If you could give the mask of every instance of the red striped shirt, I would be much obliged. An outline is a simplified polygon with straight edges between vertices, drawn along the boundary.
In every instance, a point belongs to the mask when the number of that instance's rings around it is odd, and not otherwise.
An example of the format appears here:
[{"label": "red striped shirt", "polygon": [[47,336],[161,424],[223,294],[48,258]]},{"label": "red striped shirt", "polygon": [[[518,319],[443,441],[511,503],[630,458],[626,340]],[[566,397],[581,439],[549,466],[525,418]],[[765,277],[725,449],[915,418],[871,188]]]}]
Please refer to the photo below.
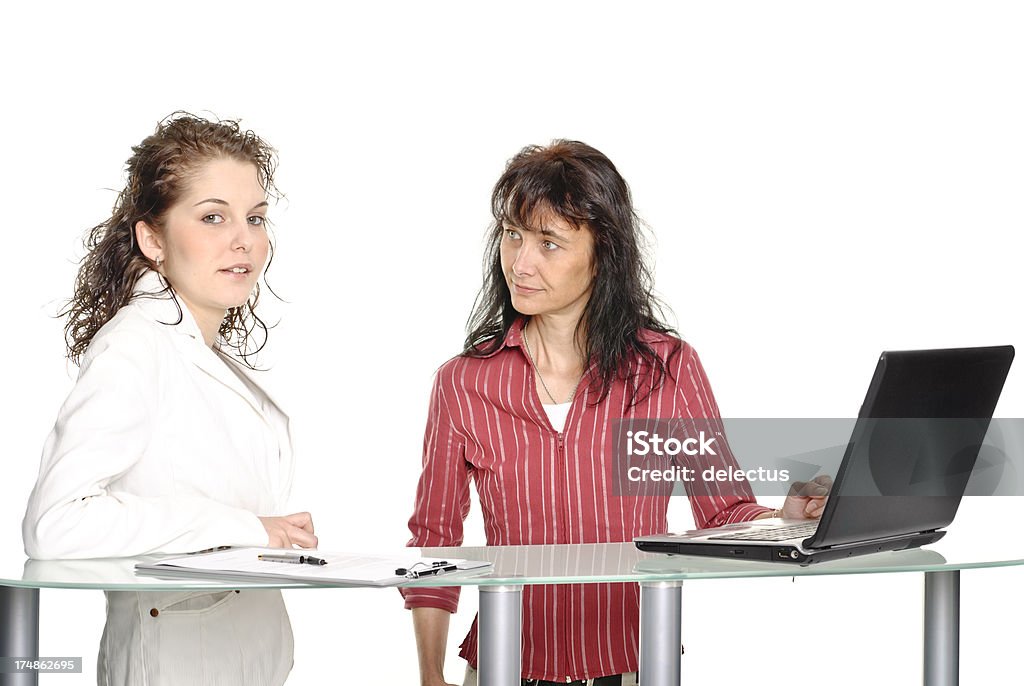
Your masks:
[{"label": "red striped shirt", "polygon": [[[613,423],[621,418],[718,418],[719,412],[697,354],[689,345],[671,336],[645,331],[640,335],[668,365],[669,375],[658,389],[632,408],[624,381],[616,381],[605,399],[595,405],[597,392],[583,386],[572,402],[563,432],[554,431],[541,405],[530,360],[521,346],[523,318],[513,324],[501,348],[486,358],[454,357],[438,371],[433,387],[424,442],[423,470],[410,523],[410,547],[461,546],[464,520],[470,509],[470,478],[475,482],[482,508],[487,545],[565,544],[631,541],[634,536],[666,532],[668,495],[614,496]],[[639,589],[636,584],[527,585],[523,593],[523,678],[557,681],[586,679],[638,670]],[[731,495],[689,494],[695,522],[701,528],[748,520],[769,509],[756,504],[751,491]],[[457,611],[459,587],[403,589],[406,608],[433,607]],[[471,665],[477,664],[477,629],[475,620],[460,653]],[[713,463],[725,467],[736,463],[727,449]]]}]

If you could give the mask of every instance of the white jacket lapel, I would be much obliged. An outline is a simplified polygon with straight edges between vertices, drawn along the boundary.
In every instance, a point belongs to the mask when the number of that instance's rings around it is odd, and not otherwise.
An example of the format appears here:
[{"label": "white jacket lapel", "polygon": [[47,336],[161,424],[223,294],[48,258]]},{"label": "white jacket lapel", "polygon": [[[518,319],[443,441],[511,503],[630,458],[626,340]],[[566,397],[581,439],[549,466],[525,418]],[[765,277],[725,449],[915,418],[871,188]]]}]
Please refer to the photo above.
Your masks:
[{"label": "white jacket lapel", "polygon": [[263,409],[248,386],[228,368],[221,356],[206,345],[198,325],[187,308],[171,295],[162,276],[153,271],[148,271],[141,276],[136,285],[135,292],[131,305],[139,309],[148,318],[166,327],[175,346],[183,356],[203,371],[241,396],[265,420]]}]

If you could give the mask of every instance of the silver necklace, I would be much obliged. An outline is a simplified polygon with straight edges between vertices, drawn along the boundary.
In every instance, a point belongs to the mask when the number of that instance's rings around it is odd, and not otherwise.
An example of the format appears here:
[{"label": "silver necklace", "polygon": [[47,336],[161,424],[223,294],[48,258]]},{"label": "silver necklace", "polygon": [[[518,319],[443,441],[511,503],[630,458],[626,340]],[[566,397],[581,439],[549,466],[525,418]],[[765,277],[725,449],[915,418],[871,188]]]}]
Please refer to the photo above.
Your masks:
[{"label": "silver necklace", "polygon": [[[545,391],[554,404],[558,404],[558,402],[554,397],[547,385],[542,375],[531,350],[526,331],[524,326],[523,333],[523,339],[527,353],[533,367],[536,371],[538,376]],[[577,391],[582,380],[582,372],[574,388],[567,401],[571,403]]]}]

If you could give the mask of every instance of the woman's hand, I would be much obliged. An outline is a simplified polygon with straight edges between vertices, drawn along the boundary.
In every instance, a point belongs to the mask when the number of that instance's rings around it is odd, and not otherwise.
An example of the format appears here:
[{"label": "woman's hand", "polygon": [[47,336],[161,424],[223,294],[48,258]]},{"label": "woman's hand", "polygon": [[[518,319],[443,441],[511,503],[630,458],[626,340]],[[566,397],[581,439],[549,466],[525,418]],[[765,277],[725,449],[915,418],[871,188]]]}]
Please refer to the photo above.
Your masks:
[{"label": "woman's hand", "polygon": [[306,548],[317,548],[318,540],[314,533],[314,528],[310,512],[302,512],[279,517],[258,517],[269,535],[268,547],[279,548],[291,548],[295,546]]},{"label": "woman's hand", "polygon": [[827,475],[821,475],[808,482],[794,482],[782,508],[782,519],[813,519],[820,518],[833,483],[832,478]]}]

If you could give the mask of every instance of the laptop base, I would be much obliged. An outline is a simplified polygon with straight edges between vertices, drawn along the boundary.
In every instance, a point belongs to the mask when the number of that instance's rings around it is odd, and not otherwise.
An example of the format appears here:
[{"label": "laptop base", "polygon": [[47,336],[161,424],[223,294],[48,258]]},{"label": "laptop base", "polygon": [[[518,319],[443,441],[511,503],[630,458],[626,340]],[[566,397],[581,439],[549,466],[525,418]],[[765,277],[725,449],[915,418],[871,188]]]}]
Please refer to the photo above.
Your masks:
[{"label": "laptop base", "polygon": [[711,545],[695,542],[666,540],[665,536],[652,536],[635,539],[636,548],[646,552],[754,560],[761,561],[805,565],[820,562],[841,559],[878,552],[912,549],[933,543],[941,539],[947,532],[939,531],[911,534],[879,540],[812,550],[806,550],[790,544],[774,545],[754,545],[738,542],[734,545]]}]

